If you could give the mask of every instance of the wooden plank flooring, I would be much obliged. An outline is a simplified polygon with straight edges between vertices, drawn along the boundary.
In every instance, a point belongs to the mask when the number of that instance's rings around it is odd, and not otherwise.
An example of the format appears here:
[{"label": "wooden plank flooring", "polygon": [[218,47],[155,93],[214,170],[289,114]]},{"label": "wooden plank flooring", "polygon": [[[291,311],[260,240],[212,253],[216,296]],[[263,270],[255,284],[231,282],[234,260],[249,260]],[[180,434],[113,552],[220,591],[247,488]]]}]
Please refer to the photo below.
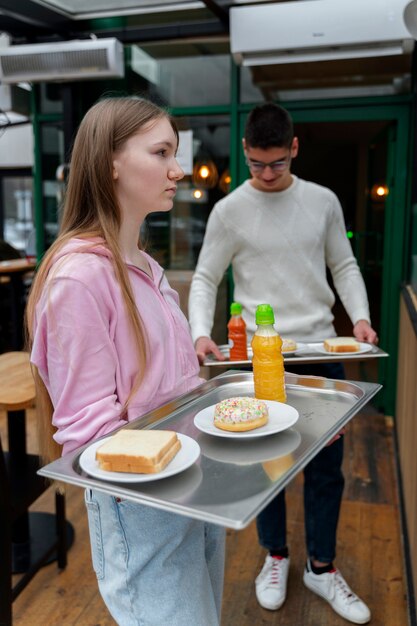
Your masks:
[{"label": "wooden plank flooring", "polygon": [[[346,480],[346,487],[339,528],[338,556],[336,562],[348,581],[370,606],[373,614],[372,626],[404,626],[408,625],[406,591],[393,456],[392,423],[368,407],[350,423],[346,436],[344,469]],[[280,611],[272,612],[261,609],[257,603],[254,592],[254,579],[262,565],[265,553],[258,545],[254,522],[244,531],[227,531],[227,557],[222,626],[342,626],[348,623],[333,612],[330,607],[303,586],[302,573],[305,558],[302,497],[302,478],[298,477],[288,489],[288,530],[291,559],[288,599]],[[115,623],[109,615],[99,595],[90,560],[88,533],[82,490],[68,485],[67,490],[67,516],[75,528],[76,540],[68,555],[69,561],[66,570],[59,572],[55,563],[44,567],[35,577],[13,605],[14,621],[15,626],[111,626]],[[49,490],[31,507],[35,510],[53,510],[53,494]],[[33,416],[29,416],[29,448],[34,452],[33,429]],[[5,416],[0,414],[0,432],[5,443],[6,427]]]}]

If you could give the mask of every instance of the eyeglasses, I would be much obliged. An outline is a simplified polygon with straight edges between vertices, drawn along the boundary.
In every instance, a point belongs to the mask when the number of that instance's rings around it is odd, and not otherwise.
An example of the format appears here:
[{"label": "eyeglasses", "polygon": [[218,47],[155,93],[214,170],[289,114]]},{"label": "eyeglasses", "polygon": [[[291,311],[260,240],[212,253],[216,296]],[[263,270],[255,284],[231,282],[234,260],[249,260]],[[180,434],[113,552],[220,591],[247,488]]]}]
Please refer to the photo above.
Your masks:
[{"label": "eyeglasses", "polygon": [[291,155],[288,155],[288,157],[284,159],[275,161],[268,163],[258,161],[254,161],[246,157],[245,161],[250,170],[256,173],[261,173],[264,169],[268,167],[274,172],[279,172],[285,170],[289,165],[291,161]]}]

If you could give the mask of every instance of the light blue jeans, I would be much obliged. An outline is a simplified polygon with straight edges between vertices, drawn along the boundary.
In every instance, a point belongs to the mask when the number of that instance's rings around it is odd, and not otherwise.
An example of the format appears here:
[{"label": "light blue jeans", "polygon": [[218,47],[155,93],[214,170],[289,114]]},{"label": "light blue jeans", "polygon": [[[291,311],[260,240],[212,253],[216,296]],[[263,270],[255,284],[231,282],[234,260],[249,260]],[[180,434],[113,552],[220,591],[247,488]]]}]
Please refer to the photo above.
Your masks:
[{"label": "light blue jeans", "polygon": [[107,607],[119,626],[215,626],[220,624],[221,606],[223,586],[225,533],[224,528],[125,500],[120,500],[95,490],[87,489],[85,496],[88,515],[93,565],[98,581],[100,592]]}]

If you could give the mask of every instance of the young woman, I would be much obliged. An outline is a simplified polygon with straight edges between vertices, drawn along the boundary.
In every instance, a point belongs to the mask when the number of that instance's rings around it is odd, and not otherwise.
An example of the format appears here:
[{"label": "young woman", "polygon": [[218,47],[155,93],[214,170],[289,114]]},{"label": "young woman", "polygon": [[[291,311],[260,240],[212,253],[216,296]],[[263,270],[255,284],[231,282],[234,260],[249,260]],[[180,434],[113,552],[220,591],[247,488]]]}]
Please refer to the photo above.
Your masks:
[{"label": "young woman", "polygon": [[[36,276],[27,307],[28,332],[39,399],[43,456],[48,459],[67,453],[119,427],[201,384],[199,369],[186,319],[180,311],[177,294],[171,289],[160,266],[138,244],[140,227],[148,213],[171,210],[178,180],[184,175],[175,159],[179,136],[173,121],[162,109],[147,101],[135,97],[106,99],[93,106],[83,119],[75,139],[59,237],[47,253]],[[220,620],[224,554],[224,531],[218,527],[88,490],[86,494],[93,562],[102,596],[114,619],[122,626],[141,625],[216,625]]]}]

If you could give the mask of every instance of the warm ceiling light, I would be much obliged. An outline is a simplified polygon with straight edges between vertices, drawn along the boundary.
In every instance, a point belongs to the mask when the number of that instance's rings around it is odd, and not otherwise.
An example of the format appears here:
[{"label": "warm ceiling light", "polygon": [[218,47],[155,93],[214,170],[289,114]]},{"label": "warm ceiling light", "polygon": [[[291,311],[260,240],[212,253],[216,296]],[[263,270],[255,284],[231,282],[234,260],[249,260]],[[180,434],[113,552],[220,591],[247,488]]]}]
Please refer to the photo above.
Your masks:
[{"label": "warm ceiling light", "polygon": [[193,197],[196,199],[201,199],[203,194],[201,190],[199,189],[195,189],[193,193]]},{"label": "warm ceiling light", "polygon": [[199,170],[199,174],[201,178],[206,179],[209,177],[210,173],[210,172],[209,168],[206,165],[202,165]]},{"label": "warm ceiling light", "polygon": [[219,188],[226,194],[230,192],[231,178],[231,176],[229,170],[225,170],[221,176],[220,179],[219,184]]},{"label": "warm ceiling light", "polygon": [[371,191],[371,197],[373,201],[375,201],[380,202],[385,200],[389,193],[389,189],[385,183],[377,183],[372,186]]},{"label": "warm ceiling light", "polygon": [[204,188],[209,189],[215,187],[217,183],[218,179],[218,173],[217,168],[215,164],[212,160],[205,160],[203,161],[197,161],[193,168],[193,173],[192,177],[195,186]]}]

